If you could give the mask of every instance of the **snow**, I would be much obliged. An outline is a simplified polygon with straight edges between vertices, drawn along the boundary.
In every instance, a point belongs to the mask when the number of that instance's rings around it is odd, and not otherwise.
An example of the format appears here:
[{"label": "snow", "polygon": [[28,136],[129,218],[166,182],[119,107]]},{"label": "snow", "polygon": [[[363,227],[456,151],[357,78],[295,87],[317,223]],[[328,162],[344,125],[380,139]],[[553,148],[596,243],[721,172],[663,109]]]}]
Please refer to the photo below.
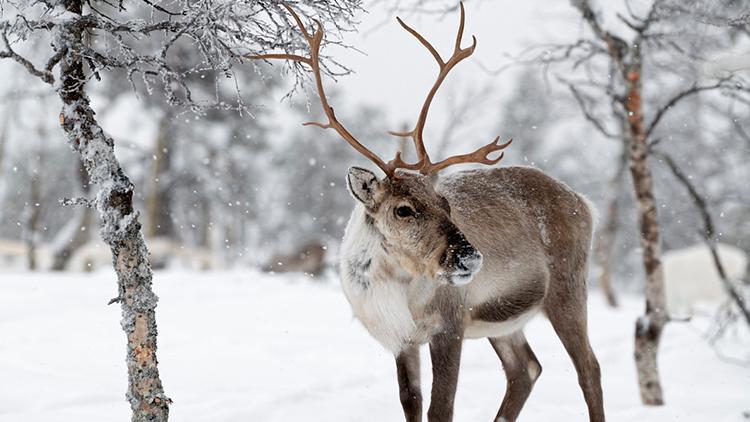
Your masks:
[{"label": "snow", "polygon": [[[698,244],[685,248],[666,252],[663,257],[663,261],[665,276],[665,285],[667,297],[667,306],[672,314],[692,315],[696,307],[702,303],[718,303],[728,298],[725,288],[717,271],[709,248],[704,244]],[[732,281],[741,279],[747,267],[748,259],[746,254],[740,249],[734,246],[726,244],[718,244],[717,248],[719,256],[728,278]]]},{"label": "snow", "polygon": [[[402,420],[392,357],[352,318],[350,308],[336,283],[314,283],[301,276],[274,276],[252,272],[169,272],[156,272],[154,288],[161,299],[157,311],[161,375],[168,395],[172,398],[171,419],[175,421],[395,421]],[[105,303],[117,294],[114,273],[105,271],[88,274],[30,273],[0,273],[0,421],[121,421],[129,419],[129,407],[125,400],[124,337],[119,327],[120,307]],[[622,310],[609,310],[596,294],[590,299],[590,329],[593,346],[601,362],[607,414],[610,421],[744,421],[742,413],[750,411],[750,368],[722,361],[700,335],[706,322],[697,317],[690,323],[673,323],[666,328],[659,362],[668,405],[658,408],[644,408],[639,402],[632,356],[634,322],[642,307],[639,299],[624,297]],[[572,365],[546,320],[538,317],[530,322],[526,334],[544,368],[520,419],[528,421],[586,421],[586,409]],[[455,421],[489,421],[495,416],[505,384],[499,362],[486,340],[465,341]],[[748,359],[747,334],[727,339]],[[429,355],[423,350],[423,390],[430,391]]]}]

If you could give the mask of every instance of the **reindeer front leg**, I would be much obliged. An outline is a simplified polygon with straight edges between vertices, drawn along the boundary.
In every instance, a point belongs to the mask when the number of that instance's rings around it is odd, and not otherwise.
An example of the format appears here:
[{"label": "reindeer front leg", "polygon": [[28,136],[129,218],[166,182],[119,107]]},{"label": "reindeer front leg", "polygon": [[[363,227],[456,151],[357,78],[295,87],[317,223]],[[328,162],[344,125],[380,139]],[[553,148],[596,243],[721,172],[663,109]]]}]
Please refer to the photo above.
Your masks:
[{"label": "reindeer front leg", "polygon": [[420,380],[420,361],[419,346],[412,346],[402,351],[396,358],[396,364],[399,387],[400,399],[405,416],[406,422],[422,422],[422,400]]},{"label": "reindeer front leg", "polygon": [[433,375],[433,380],[430,406],[428,412],[428,422],[451,422],[453,418],[454,401],[457,385],[463,336],[462,331],[455,327],[450,327],[433,337],[430,342],[430,347]]}]

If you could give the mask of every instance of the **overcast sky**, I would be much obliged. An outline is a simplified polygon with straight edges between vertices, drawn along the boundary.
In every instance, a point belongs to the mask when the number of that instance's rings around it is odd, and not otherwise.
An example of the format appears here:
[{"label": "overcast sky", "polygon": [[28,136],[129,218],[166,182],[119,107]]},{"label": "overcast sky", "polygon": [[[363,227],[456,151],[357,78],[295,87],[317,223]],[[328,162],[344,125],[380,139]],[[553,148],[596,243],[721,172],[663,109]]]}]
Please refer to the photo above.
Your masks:
[{"label": "overcast sky", "polygon": [[[496,69],[511,62],[509,55],[515,56],[531,45],[566,42],[578,38],[583,27],[580,15],[564,0],[477,0],[466,3],[466,23],[463,46],[470,46],[472,34],[477,37],[477,47],[474,54],[454,68],[433,102],[426,129],[426,141],[434,140],[442,130],[442,122],[453,101],[463,102],[468,93],[483,90],[490,90],[484,101],[484,106],[462,123],[453,143],[460,150],[485,144],[498,135],[505,139],[513,135],[498,129],[499,104],[512,92],[515,70],[506,71],[497,75],[482,69]],[[334,83],[329,77],[325,82],[330,93],[334,88],[344,94],[344,98],[336,98],[332,105],[336,109],[355,103],[374,105],[386,110],[390,125],[382,130],[401,130],[406,125],[413,126],[424,99],[438,72],[437,65],[429,52],[397,23],[395,15],[386,10],[382,4],[372,7],[367,3],[368,13],[362,14],[358,32],[345,34],[343,42],[363,52],[333,47],[324,52],[353,70],[353,74],[341,77]],[[445,59],[452,51],[459,20],[458,10],[447,14],[397,13],[409,24],[416,29],[432,43]],[[298,123],[299,115],[292,117],[281,113],[279,126],[287,130]],[[280,111],[289,104],[266,104]],[[311,97],[313,109],[320,110],[316,97]],[[450,146],[448,152],[456,152]]]},{"label": "overcast sky", "polygon": [[[454,69],[439,92],[431,109],[432,129],[436,129],[450,102],[473,90],[487,88],[493,90],[488,105],[496,104],[512,90],[513,71],[494,75],[481,68],[496,69],[509,62],[508,54],[516,55],[528,46],[571,39],[581,30],[580,18],[567,1],[532,0],[522,1],[501,0],[491,1],[470,1],[466,6],[466,26],[463,46],[470,46],[472,33],[478,40],[476,52]],[[351,50],[331,50],[337,59],[355,71],[352,75],[340,78],[335,86],[346,93],[346,100],[381,105],[387,110],[394,125],[413,124],[428,90],[434,82],[438,67],[429,52],[401,27],[382,6],[371,8],[370,13],[363,15],[359,33],[347,34],[344,42],[361,50],[366,54],[361,54]],[[399,14],[403,19],[428,39],[445,59],[451,55],[459,18],[458,11],[445,15],[417,14]],[[497,124],[495,106],[487,109],[492,114],[476,115],[476,142],[486,142],[496,135],[482,130],[494,131]]]},{"label": "overcast sky", "polygon": [[[474,144],[486,143],[496,135],[506,138],[513,134],[498,133],[498,106],[513,90],[514,70],[493,74],[481,69],[496,69],[511,62],[510,56],[515,56],[530,46],[554,43],[565,43],[579,38],[586,28],[580,16],[567,0],[471,0],[466,3],[466,26],[463,46],[470,46],[472,33],[479,40],[475,54],[455,68],[436,97],[432,107],[427,129],[428,139],[432,131],[441,130],[441,121],[453,100],[462,100],[470,92],[482,89],[490,92],[484,107],[461,126],[467,128],[462,132]],[[358,32],[344,34],[344,43],[364,52],[332,47],[324,52],[353,70],[353,74],[342,77],[335,83],[330,79],[325,80],[330,92],[334,87],[345,95],[332,104],[336,109],[357,103],[376,105],[387,111],[391,126],[382,130],[403,129],[404,124],[413,125],[426,94],[435,79],[437,67],[429,52],[397,24],[394,14],[383,5],[389,0],[383,0],[375,6],[370,0],[365,4],[370,13],[361,13]],[[459,17],[458,10],[446,14],[402,13],[398,14],[428,39],[446,59],[451,54]],[[614,17],[625,2],[607,2],[604,19],[607,28],[628,37],[627,29]],[[299,115],[293,117],[283,111],[289,108],[289,103],[271,103],[263,105],[279,112],[280,126],[286,128],[298,123]],[[631,0],[633,7],[637,12],[647,10],[652,0]],[[0,66],[3,70],[16,64],[4,62]],[[311,106],[319,109],[316,99]],[[110,131],[117,132],[118,127],[110,127]],[[0,83],[13,83],[8,80]]]}]

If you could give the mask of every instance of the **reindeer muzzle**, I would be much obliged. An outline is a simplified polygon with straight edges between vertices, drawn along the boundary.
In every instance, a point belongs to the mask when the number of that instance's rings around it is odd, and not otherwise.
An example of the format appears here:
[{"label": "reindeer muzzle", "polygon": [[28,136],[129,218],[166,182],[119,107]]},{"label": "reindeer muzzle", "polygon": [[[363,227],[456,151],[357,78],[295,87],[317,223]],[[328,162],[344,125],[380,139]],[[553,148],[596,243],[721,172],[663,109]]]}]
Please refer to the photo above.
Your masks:
[{"label": "reindeer muzzle", "polygon": [[448,236],[448,246],[441,259],[441,265],[442,269],[437,274],[438,278],[450,285],[465,285],[472,281],[474,277],[480,270],[483,262],[482,254],[469,243],[457,228]]}]

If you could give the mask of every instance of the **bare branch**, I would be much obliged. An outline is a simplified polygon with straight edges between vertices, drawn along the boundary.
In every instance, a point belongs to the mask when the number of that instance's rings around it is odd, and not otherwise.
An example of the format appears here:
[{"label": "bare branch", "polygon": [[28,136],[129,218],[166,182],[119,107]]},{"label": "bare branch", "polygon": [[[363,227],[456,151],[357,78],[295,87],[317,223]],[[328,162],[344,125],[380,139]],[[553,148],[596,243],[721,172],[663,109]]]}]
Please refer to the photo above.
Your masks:
[{"label": "bare branch", "polygon": [[76,198],[63,198],[59,199],[59,203],[63,206],[83,206],[89,208],[96,209],[96,200],[94,199],[82,198],[78,197]]},{"label": "bare branch", "polygon": [[641,39],[653,23],[659,20],[659,16],[658,12],[662,6],[663,0],[654,0],[648,14],[646,18],[642,19],[642,24],[638,28],[639,35]]},{"label": "bare branch", "polygon": [[667,166],[680,183],[685,187],[689,194],[693,203],[701,215],[703,222],[704,230],[701,231],[702,236],[711,253],[714,263],[723,285],[727,293],[740,310],[749,327],[750,325],[750,308],[736,287],[729,278],[718,254],[715,236],[715,228],[711,214],[708,208],[707,201],[700,194],[689,178],[679,167],[672,157],[668,154],[662,151],[654,151],[654,155],[661,159]]},{"label": "bare branch", "polygon": [[748,147],[750,147],[750,133],[748,133],[746,129],[742,126],[741,122],[736,118],[732,118],[730,119],[735,130],[740,137],[746,142]]},{"label": "bare branch", "polygon": [[517,66],[534,65],[541,64],[546,66],[555,63],[561,63],[574,60],[573,68],[576,68],[600,54],[607,54],[607,48],[590,40],[580,39],[570,44],[551,44],[536,46],[527,49],[515,56],[510,56],[506,55],[511,62],[495,69],[491,69],[479,62],[480,68],[487,73],[494,75],[498,75],[509,69]]},{"label": "bare branch", "polygon": [[181,16],[185,14],[184,12],[172,12],[149,0],[142,0],[142,1],[150,6],[155,9],[170,16]]},{"label": "bare branch", "polygon": [[[699,23],[716,27],[728,27],[746,31],[750,24],[750,12],[745,11],[737,16],[733,17],[727,14],[720,14],[713,10],[708,10],[704,7],[700,7],[696,8],[695,2],[690,3],[684,2],[667,2],[662,7],[667,11],[673,13],[679,13],[692,16]],[[704,6],[712,4],[710,2],[705,2]]]},{"label": "bare branch", "polygon": [[81,17],[77,20],[70,21],[66,24],[73,25],[79,25],[86,28],[103,30],[109,33],[127,33],[144,35],[159,31],[178,32],[192,22],[186,21],[160,21],[153,23],[147,24],[141,20],[118,22],[101,19],[94,15],[90,14]]},{"label": "bare branch", "polygon": [[[440,17],[444,17],[459,9],[459,1],[445,1],[439,2],[427,0],[408,1],[406,5],[402,5],[402,0],[374,0],[369,4],[372,6],[382,4],[387,11],[389,18],[397,13],[428,15],[440,15]],[[462,0],[467,4],[468,0]]]},{"label": "bare branch", "polygon": [[604,136],[611,139],[620,139],[622,138],[608,131],[602,122],[591,113],[585,100],[580,92],[573,83],[560,78],[557,79],[566,85],[569,89],[576,100],[585,118]]},{"label": "bare branch", "polygon": [[651,122],[647,125],[647,129],[645,133],[646,138],[649,138],[665,114],[682,100],[693,95],[704,91],[708,91],[718,89],[727,86],[727,82],[733,78],[731,77],[726,77],[721,79],[714,84],[705,86],[701,86],[694,84],[689,88],[678,93],[674,96],[664,105],[658,109]]},{"label": "bare branch", "polygon": [[333,109],[328,100],[322,78],[321,66],[319,58],[322,44],[325,38],[325,30],[320,21],[315,20],[316,27],[313,33],[309,31],[296,11],[284,3],[285,8],[293,18],[300,32],[308,44],[309,56],[302,56],[294,54],[279,53],[259,54],[249,54],[244,57],[251,60],[259,60],[280,59],[304,64],[310,67],[313,75],[320,102],[328,121],[327,123],[311,122],[305,124],[319,127],[323,129],[333,129],[347,142],[355,149],[374,163],[389,177],[393,175],[396,168],[387,163],[376,154],[359,142],[356,138],[337,118]]},{"label": "bare branch", "polygon": [[5,51],[0,51],[0,59],[5,58],[9,58],[24,66],[30,74],[39,78],[46,83],[52,85],[54,82],[54,77],[50,71],[46,69],[44,70],[37,69],[32,62],[16,53],[11,47],[10,43],[7,36],[7,27],[4,25],[1,37],[4,44]]},{"label": "bare branch", "polygon": [[731,19],[727,21],[727,24],[732,27],[742,28],[747,26],[750,25],[750,12],[748,12],[736,18]]},{"label": "bare branch", "polygon": [[635,31],[640,31],[640,26],[632,22],[627,18],[618,12],[616,15],[620,21],[621,21],[627,26]]},{"label": "bare branch", "polygon": [[596,37],[607,45],[610,56],[619,63],[625,55],[628,48],[628,43],[608,31],[604,29],[596,14],[591,7],[589,0],[571,0],[571,4],[580,11],[584,19],[589,25]]}]

